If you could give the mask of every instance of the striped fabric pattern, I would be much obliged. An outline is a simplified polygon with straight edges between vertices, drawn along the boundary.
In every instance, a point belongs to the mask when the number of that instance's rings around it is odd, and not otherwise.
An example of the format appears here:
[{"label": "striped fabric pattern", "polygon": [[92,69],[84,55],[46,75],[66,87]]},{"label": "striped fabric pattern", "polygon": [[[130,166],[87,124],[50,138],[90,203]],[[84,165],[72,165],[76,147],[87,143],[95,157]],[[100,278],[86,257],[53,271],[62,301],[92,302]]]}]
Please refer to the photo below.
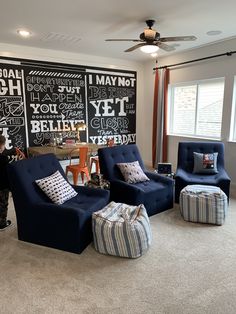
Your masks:
[{"label": "striped fabric pattern", "polygon": [[92,224],[94,244],[96,250],[100,253],[130,258],[137,258],[144,254],[150,246],[152,237],[149,219],[144,205],[134,206],[119,203],[111,202],[101,210],[93,213],[92,218]]},{"label": "striped fabric pattern", "polygon": [[181,191],[180,196],[180,211],[182,216],[184,220],[194,222],[205,223],[219,225],[223,225],[228,209],[228,202],[226,194],[218,187],[213,186],[201,185],[188,185]]}]

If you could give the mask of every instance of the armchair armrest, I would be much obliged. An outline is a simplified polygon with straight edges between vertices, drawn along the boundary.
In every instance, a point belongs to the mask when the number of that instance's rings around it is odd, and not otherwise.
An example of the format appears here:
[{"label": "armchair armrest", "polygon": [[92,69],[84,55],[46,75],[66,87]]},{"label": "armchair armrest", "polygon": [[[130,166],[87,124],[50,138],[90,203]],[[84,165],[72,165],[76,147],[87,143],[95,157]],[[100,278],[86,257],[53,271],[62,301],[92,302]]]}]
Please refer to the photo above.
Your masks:
[{"label": "armchair armrest", "polygon": [[97,196],[106,197],[108,200],[109,198],[110,192],[109,190],[94,188],[89,187],[85,186],[81,186],[73,185],[72,186],[79,195],[80,191],[83,195],[84,194]]},{"label": "armchair armrest", "polygon": [[189,176],[188,172],[187,172],[184,170],[180,168],[178,168],[176,172],[175,179],[178,178],[185,178],[185,179]]},{"label": "armchair armrest", "polygon": [[171,185],[173,185],[174,181],[173,179],[157,174],[157,173],[145,171],[145,173],[149,179],[154,180],[152,181],[160,182],[164,184]]},{"label": "armchair armrest", "polygon": [[223,168],[219,169],[219,175],[218,180],[220,181],[224,180],[222,181],[226,181],[230,182],[231,180],[225,169],[221,169]]},{"label": "armchair armrest", "polygon": [[130,184],[121,180],[114,180],[110,182],[111,199],[115,201],[121,202],[129,204],[134,204],[138,205],[142,203],[143,203],[143,190],[133,184]]}]

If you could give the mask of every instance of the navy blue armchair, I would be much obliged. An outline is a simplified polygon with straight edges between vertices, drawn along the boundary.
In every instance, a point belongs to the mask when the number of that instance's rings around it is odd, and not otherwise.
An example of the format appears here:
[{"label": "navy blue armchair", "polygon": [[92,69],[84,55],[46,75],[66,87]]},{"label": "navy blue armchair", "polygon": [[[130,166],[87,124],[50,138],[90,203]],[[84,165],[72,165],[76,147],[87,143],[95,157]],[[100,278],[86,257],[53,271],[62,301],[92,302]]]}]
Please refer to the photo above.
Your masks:
[{"label": "navy blue armchair", "polygon": [[59,162],[53,154],[48,154],[10,164],[8,168],[9,179],[16,213],[18,234],[19,241],[21,240],[80,254],[92,240],[91,216],[93,212],[101,209],[109,202],[109,191],[87,188],[89,187],[73,186],[78,193],[78,195],[61,205],[57,205],[51,202],[48,197],[44,194],[36,184],[35,180],[48,176],[58,170],[66,178],[63,170]]},{"label": "navy blue armchair", "polygon": [[[224,168],[224,144],[220,142],[180,142],[178,150],[178,159],[176,175],[175,180],[175,202],[179,204],[179,198],[180,192],[185,186],[193,184],[211,185],[220,187],[226,194],[229,198],[230,183],[230,179]],[[194,161],[193,152],[204,153],[213,153],[218,152],[217,165],[218,174],[193,174]]]},{"label": "navy blue armchair", "polygon": [[[130,145],[123,145],[98,149],[98,153],[101,173],[104,175],[104,178],[110,181],[110,190],[111,200],[132,205],[144,204],[149,216],[153,215],[173,207],[173,180],[151,172],[146,171],[138,149],[134,143]],[[116,163],[121,163],[132,162],[138,160],[141,167],[150,180],[148,181],[132,184],[126,183],[123,178],[119,169],[116,165]]]}]

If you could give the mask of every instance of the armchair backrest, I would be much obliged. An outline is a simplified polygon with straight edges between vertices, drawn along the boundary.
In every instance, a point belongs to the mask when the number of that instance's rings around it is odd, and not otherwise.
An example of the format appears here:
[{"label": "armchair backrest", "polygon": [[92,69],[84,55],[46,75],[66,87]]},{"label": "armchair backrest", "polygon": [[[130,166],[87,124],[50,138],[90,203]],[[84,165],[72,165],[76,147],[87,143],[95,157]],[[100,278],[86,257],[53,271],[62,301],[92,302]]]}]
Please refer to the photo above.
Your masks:
[{"label": "armchair backrest", "polygon": [[178,159],[177,168],[181,168],[188,172],[193,172],[194,162],[193,152],[204,153],[213,153],[218,152],[217,164],[217,168],[220,169],[220,168],[224,168],[224,144],[221,142],[181,142],[179,143],[178,154]]},{"label": "armchair backrest", "polygon": [[8,165],[8,174],[10,185],[11,190],[13,194],[14,202],[15,203],[24,205],[25,207],[30,204],[35,204],[44,201],[49,201],[45,194],[41,191],[37,185],[36,186],[35,180],[48,176],[59,170],[66,180],[65,174],[59,162],[53,154],[47,154],[36,157],[18,161]]},{"label": "armchair backrest", "polygon": [[140,154],[137,145],[133,144],[129,144],[131,145],[123,145],[111,147],[102,148],[98,150],[98,152],[100,168],[101,173],[104,175],[104,178],[110,181],[117,179],[121,179],[123,178],[120,172],[120,171],[116,165],[118,163],[124,163],[128,162],[139,161],[140,166],[144,171],[144,165]]}]

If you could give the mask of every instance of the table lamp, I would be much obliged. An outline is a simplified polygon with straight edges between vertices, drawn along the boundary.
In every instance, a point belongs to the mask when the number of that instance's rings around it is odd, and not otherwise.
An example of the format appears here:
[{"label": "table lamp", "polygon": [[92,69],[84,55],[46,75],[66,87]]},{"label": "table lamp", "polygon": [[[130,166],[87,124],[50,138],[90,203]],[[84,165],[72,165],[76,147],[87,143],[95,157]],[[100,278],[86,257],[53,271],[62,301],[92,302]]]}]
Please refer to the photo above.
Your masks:
[{"label": "table lamp", "polygon": [[78,143],[79,141],[80,143],[80,131],[85,130],[86,128],[86,124],[83,122],[78,122],[75,124],[75,128],[77,132]]}]

